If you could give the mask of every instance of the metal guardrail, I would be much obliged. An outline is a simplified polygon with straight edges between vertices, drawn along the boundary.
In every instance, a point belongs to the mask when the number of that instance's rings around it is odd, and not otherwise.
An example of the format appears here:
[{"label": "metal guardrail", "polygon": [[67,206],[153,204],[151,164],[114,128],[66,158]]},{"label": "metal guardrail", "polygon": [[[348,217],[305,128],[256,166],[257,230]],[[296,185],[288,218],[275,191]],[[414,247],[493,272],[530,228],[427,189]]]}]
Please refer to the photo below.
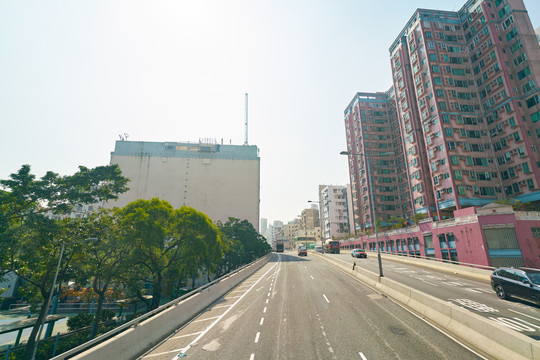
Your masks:
[{"label": "metal guardrail", "polygon": [[51,360],[60,360],[68,358],[86,350],[132,327],[137,327],[139,323],[171,307],[176,305],[185,299],[194,295],[224,279],[232,276],[242,271],[249,266],[257,262],[262,260],[262,257],[227,274],[184,295],[134,319],[112,330],[76,347],[52,358]]},{"label": "metal guardrail", "polygon": [[[57,311],[61,311],[78,310],[83,310],[87,311],[98,305],[95,303],[58,303]],[[31,304],[10,304],[9,309],[14,311],[27,308],[30,308]],[[103,303],[103,309],[121,308],[122,306],[116,303]],[[41,310],[42,303],[36,307],[36,310]],[[50,308],[53,306],[52,304],[48,307]]]}]

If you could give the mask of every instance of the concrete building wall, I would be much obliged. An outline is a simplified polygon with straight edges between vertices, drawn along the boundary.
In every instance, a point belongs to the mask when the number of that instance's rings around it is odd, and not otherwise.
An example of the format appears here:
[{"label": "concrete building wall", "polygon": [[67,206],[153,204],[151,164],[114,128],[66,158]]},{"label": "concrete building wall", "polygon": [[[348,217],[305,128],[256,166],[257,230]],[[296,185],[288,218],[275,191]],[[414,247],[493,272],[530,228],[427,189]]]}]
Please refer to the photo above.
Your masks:
[{"label": "concrete building wall", "polygon": [[260,163],[257,146],[244,146],[209,144],[136,142],[128,141],[117,141],[115,151],[111,153],[111,164],[118,164],[124,176],[130,179],[128,191],[120,196],[118,200],[106,205],[121,207],[134,200],[157,197],[170,202],[173,207],[190,206],[208,215],[212,220],[225,222],[230,217],[248,220],[258,232],[259,226],[259,205]]}]

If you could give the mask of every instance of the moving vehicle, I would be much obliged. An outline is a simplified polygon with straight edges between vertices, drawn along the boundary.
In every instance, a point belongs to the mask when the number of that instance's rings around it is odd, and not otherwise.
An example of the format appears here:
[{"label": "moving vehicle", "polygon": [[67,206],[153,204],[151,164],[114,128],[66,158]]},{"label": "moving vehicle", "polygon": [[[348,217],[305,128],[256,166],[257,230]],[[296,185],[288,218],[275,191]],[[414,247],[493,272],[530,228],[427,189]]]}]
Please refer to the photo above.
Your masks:
[{"label": "moving vehicle", "polygon": [[540,305],[540,269],[524,268],[525,267],[515,268],[502,267],[494,270],[491,276],[491,286],[500,299],[508,299],[514,296],[521,299],[531,301]]},{"label": "moving vehicle", "polygon": [[300,246],[298,249],[298,256],[307,256],[307,250],[305,246]]},{"label": "moving vehicle", "polygon": [[339,254],[340,252],[340,245],[339,241],[330,239],[327,239],[324,244],[324,252],[326,253],[330,253]]},{"label": "moving vehicle", "polygon": [[284,244],[282,240],[279,240],[275,242],[275,252],[284,252]]},{"label": "moving vehicle", "polygon": [[367,258],[367,254],[364,249],[358,248],[357,249],[353,249],[351,253],[351,256],[357,258]]},{"label": "moving vehicle", "polygon": [[323,251],[323,246],[315,246],[315,251],[319,253],[322,253]]}]

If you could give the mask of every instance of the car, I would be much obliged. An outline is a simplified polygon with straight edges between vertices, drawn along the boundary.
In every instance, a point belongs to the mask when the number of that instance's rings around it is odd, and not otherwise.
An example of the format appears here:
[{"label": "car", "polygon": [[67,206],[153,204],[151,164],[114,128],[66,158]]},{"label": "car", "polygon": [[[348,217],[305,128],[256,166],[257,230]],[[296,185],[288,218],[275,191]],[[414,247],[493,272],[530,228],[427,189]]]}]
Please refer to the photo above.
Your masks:
[{"label": "car", "polygon": [[357,249],[353,249],[351,253],[351,256],[357,258],[367,258],[367,254],[364,249],[358,248]]},{"label": "car", "polygon": [[315,246],[315,251],[319,253],[322,253],[323,251],[323,246]]},{"label": "car", "polygon": [[299,247],[298,250],[298,256],[307,256],[307,251],[306,247]]},{"label": "car", "polygon": [[522,267],[516,268],[500,267],[495,269],[491,275],[491,285],[497,296],[501,299],[508,299],[514,297],[533,302],[540,305],[540,269],[535,269]]}]

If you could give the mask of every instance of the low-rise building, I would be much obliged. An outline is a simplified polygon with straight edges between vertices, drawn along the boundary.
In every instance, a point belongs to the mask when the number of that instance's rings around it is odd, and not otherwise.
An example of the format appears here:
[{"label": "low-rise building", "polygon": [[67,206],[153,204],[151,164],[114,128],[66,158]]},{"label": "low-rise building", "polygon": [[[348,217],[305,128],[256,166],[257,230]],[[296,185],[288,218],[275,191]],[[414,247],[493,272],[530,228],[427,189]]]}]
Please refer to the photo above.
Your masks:
[{"label": "low-rise building", "polygon": [[[502,266],[522,266],[540,268],[540,212],[514,211],[510,206],[492,203],[481,207],[470,207],[454,211],[454,217],[446,220],[435,221],[431,218],[420,221],[417,225],[378,233],[380,251],[404,256],[433,258],[463,263],[495,267]],[[362,247],[369,251],[378,251],[375,236],[366,234],[349,241],[342,241],[342,247],[346,249]]]}]

